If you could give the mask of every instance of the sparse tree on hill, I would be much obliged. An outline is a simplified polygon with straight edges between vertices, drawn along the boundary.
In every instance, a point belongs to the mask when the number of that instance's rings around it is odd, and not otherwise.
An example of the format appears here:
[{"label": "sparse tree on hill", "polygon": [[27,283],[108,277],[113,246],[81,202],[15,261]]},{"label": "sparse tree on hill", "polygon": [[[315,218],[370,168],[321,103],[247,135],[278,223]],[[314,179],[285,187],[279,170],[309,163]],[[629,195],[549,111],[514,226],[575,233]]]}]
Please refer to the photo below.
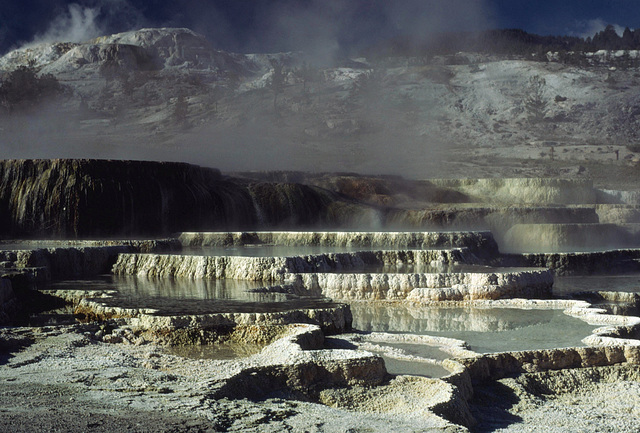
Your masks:
[{"label": "sparse tree on hill", "polygon": [[609,24],[605,28],[605,29],[595,34],[592,40],[593,44],[599,49],[612,50],[616,50],[622,48],[622,38],[619,37],[613,25]]},{"label": "sparse tree on hill", "polygon": [[273,101],[274,107],[277,111],[277,99],[280,93],[284,90],[286,73],[285,72],[283,63],[277,60],[273,59],[270,62],[273,68],[271,79],[269,83],[269,88],[273,91],[274,95],[274,99]]},{"label": "sparse tree on hill", "polygon": [[633,31],[630,30],[629,27],[626,27],[623,32],[622,41],[622,45],[623,49],[628,50],[633,49],[634,47],[634,42]]},{"label": "sparse tree on hill", "polygon": [[544,95],[544,92],[546,84],[546,80],[538,75],[535,75],[530,78],[525,99],[525,107],[530,115],[530,121],[533,123],[538,123],[542,121],[546,115],[548,103]]},{"label": "sparse tree on hill", "polygon": [[108,83],[119,78],[123,73],[123,69],[121,69],[117,61],[113,60],[107,60],[100,65],[99,71],[101,75],[106,81]]},{"label": "sparse tree on hill", "polygon": [[26,66],[20,66],[8,74],[4,79],[0,80],[0,105],[4,107],[10,114],[18,109],[28,109],[50,98],[61,95],[64,91],[64,89],[53,75],[49,74],[38,76],[33,61]]},{"label": "sparse tree on hill", "polygon": [[377,106],[381,102],[383,86],[383,82],[386,75],[386,71],[383,67],[377,66],[359,75],[356,80],[354,80],[350,96],[354,99],[359,99],[364,106],[371,107]]},{"label": "sparse tree on hill", "polygon": [[183,92],[180,92],[177,97],[176,100],[173,113],[173,118],[176,124],[185,129],[188,125],[187,117],[188,113],[188,103],[185,96]]},{"label": "sparse tree on hill", "polygon": [[606,79],[604,81],[610,86],[608,87],[613,87],[616,85],[617,81],[616,79],[613,71],[609,71],[608,70]]},{"label": "sparse tree on hill", "polygon": [[317,80],[318,75],[318,71],[312,66],[305,61],[303,61],[302,65],[294,71],[295,76],[302,82],[303,86],[303,92],[307,92],[307,85]]}]

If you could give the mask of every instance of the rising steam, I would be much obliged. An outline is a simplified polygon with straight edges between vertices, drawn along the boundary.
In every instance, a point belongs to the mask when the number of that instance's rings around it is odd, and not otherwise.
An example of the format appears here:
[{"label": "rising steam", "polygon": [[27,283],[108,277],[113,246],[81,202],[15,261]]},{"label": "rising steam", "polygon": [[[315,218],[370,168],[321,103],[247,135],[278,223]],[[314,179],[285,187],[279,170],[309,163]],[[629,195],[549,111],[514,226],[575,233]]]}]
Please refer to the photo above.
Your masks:
[{"label": "rising steam", "polygon": [[77,4],[71,4],[65,13],[61,14],[52,21],[46,31],[41,34],[36,35],[31,43],[33,44],[57,42],[61,41],[68,42],[81,42],[98,36],[102,34],[104,30],[97,21],[100,12],[100,8],[83,7]]},{"label": "rising steam", "polygon": [[[113,84],[109,89],[97,79],[81,88],[83,95],[90,103],[83,106],[77,98],[66,103],[66,122],[60,122],[60,106],[44,107],[24,115],[0,118],[0,142],[6,157],[23,158],[89,157],[98,158],[178,160],[219,167],[223,170],[283,170],[358,171],[370,173],[399,173],[409,176],[433,175],[446,148],[445,141],[431,117],[420,123],[420,130],[414,133],[415,120],[412,116],[420,104],[408,97],[402,102],[384,92],[386,71],[381,68],[367,86],[360,86],[358,93],[346,86],[339,99],[313,88],[304,96],[299,85],[289,87],[286,96],[297,111],[274,112],[269,94],[256,92],[220,103],[219,112],[211,114],[213,121],[197,123],[192,130],[176,132],[165,126],[171,122],[169,112],[174,96],[168,83],[163,89],[149,86],[149,94],[159,94],[155,118],[167,117],[156,130],[136,121],[141,110],[129,116],[134,100],[128,100],[122,84]],[[434,33],[450,30],[486,28],[491,25],[486,2],[482,0],[450,0],[445,7],[437,0],[407,0],[402,2],[333,0],[255,2],[252,6],[235,6],[232,17],[216,2],[207,3],[196,0],[186,0],[165,7],[166,17],[160,14],[148,22],[141,13],[151,8],[133,0],[78,0],[53,20],[31,42],[82,42],[98,36],[148,26],[189,27],[205,35],[215,48],[237,47],[241,51],[304,51],[310,64],[319,69],[331,66],[336,58],[354,55],[399,33],[424,41]],[[97,111],[94,103],[103,87],[119,95],[120,115]],[[202,104],[203,90],[186,95],[193,105]],[[132,78],[126,84],[142,86]],[[424,105],[437,107],[436,102]],[[138,88],[136,95],[144,93]]]},{"label": "rising steam", "polygon": [[23,46],[30,46],[41,43],[66,42],[83,42],[106,34],[131,30],[148,25],[140,11],[127,0],[97,0],[85,5],[74,3],[67,6],[66,10],[57,16],[49,23],[44,31],[35,35],[30,42]]}]

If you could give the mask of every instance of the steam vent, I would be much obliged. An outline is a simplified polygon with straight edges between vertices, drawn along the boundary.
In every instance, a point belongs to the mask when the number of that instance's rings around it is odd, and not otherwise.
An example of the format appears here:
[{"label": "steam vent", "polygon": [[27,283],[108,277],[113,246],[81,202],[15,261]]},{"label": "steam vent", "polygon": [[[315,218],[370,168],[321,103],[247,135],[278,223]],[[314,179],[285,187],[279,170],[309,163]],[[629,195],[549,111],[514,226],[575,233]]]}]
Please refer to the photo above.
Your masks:
[{"label": "steam vent", "polygon": [[260,172],[228,173],[184,163],[59,159],[0,161],[0,371],[4,423],[21,424],[28,412],[57,411],[55,428],[77,430],[118,426],[132,418],[173,431],[281,430],[356,431],[491,431],[512,425],[532,425],[534,431],[566,422],[569,404],[585,431],[598,431],[603,420],[626,431],[630,419],[636,429],[640,399],[640,204],[631,192],[596,188],[590,180],[538,178],[411,180],[340,173]]}]

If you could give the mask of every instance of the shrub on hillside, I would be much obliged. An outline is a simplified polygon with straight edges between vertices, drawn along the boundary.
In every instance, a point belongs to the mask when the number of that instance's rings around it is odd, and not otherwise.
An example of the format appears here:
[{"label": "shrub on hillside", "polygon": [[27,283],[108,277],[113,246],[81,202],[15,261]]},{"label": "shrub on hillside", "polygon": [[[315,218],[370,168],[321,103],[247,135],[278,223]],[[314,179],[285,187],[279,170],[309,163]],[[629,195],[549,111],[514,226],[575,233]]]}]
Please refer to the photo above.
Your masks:
[{"label": "shrub on hillside", "polygon": [[544,94],[546,85],[546,80],[538,75],[535,75],[530,78],[524,101],[526,108],[529,114],[529,120],[533,123],[541,123],[547,112],[547,101]]},{"label": "shrub on hillside", "polygon": [[8,74],[4,79],[0,80],[0,105],[4,107],[9,113],[19,110],[28,109],[48,99],[61,95],[64,89],[53,75],[49,74],[38,76],[32,64],[27,66],[21,66]]},{"label": "shrub on hillside", "polygon": [[629,151],[636,153],[640,153],[640,144],[630,144],[626,146]]}]

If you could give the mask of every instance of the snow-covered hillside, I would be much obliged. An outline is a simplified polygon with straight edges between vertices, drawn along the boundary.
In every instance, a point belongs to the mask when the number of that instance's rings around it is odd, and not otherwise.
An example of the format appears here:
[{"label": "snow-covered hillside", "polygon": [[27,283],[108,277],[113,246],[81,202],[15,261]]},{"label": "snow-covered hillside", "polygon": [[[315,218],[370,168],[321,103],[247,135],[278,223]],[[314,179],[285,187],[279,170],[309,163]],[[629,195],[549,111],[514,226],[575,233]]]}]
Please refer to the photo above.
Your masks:
[{"label": "snow-covered hillside", "polygon": [[[603,60],[582,68],[559,63],[551,52],[549,62],[499,59],[461,53],[454,64],[445,58],[421,59],[345,59],[327,67],[300,53],[258,54],[234,54],[215,49],[214,44],[188,29],[146,29],[101,37],[81,44],[61,43],[34,46],[10,52],[0,59],[0,72],[5,74],[22,65],[32,65],[40,74],[51,74],[69,89],[65,99],[37,113],[1,115],[2,143],[8,157],[42,157],[65,156],[172,159],[216,166],[224,170],[278,169],[283,170],[352,171],[381,174],[390,173],[411,177],[588,176],[605,183],[608,176],[625,183],[636,181],[640,127],[640,70],[612,67],[605,52],[586,55]],[[281,76],[273,72],[281,67]]]}]

